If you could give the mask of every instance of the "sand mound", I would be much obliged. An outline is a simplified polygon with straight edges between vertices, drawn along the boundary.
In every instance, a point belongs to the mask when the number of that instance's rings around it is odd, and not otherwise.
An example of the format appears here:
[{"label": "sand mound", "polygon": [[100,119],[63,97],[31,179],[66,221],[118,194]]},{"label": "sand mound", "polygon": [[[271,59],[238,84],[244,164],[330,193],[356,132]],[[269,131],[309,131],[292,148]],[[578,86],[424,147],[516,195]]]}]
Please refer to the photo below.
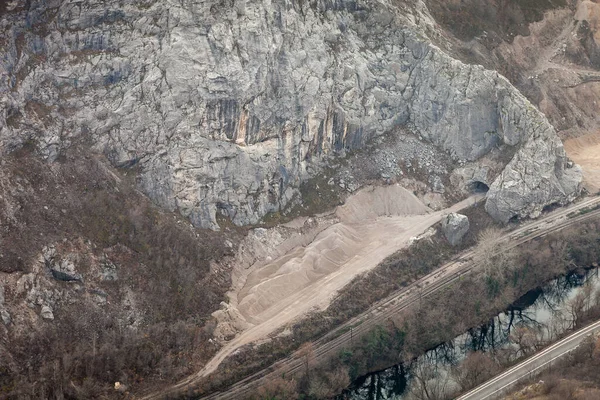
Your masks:
[{"label": "sand mound", "polygon": [[313,241],[305,246],[298,247],[269,263],[256,262],[237,295],[237,308],[247,321],[258,324],[271,316],[273,305],[283,301],[325,278],[339,272],[349,276],[354,276],[370,262],[353,262],[365,258],[373,259],[368,253],[389,243],[393,250],[410,239],[410,235],[403,237],[407,229],[415,223],[411,218],[427,218],[431,210],[421,203],[419,199],[409,191],[397,185],[382,187],[368,187],[351,196],[343,206],[337,208],[336,215],[341,221],[318,234]]},{"label": "sand mound", "polygon": [[336,213],[340,220],[346,223],[355,224],[373,220],[382,216],[396,216],[421,215],[432,211],[427,207],[411,192],[399,185],[390,185],[392,186],[374,187],[367,187],[361,190],[347,200],[343,206],[338,207]]},{"label": "sand mound", "polygon": [[249,274],[244,287],[238,294],[238,308],[245,317],[252,320],[258,318],[261,313],[280,300],[304,288],[328,274],[337,270],[355,255],[361,241],[355,229],[341,224],[336,224],[320,234],[310,245],[298,248],[273,262]]},{"label": "sand mound", "polygon": [[564,142],[565,149],[569,157],[583,168],[584,180],[584,185],[589,192],[594,193],[600,191],[600,132],[593,134],[589,134],[576,138],[569,139]]}]

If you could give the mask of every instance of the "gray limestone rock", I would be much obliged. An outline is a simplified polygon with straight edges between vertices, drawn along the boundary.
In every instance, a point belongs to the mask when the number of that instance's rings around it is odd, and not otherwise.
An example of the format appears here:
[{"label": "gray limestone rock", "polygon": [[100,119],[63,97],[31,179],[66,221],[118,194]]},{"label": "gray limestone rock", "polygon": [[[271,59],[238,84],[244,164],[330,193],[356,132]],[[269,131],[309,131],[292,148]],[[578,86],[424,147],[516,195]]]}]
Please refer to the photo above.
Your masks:
[{"label": "gray limestone rock", "polygon": [[11,315],[10,314],[7,310],[3,309],[0,309],[0,318],[1,318],[4,325],[9,325],[12,321]]},{"label": "gray limestone rock", "polygon": [[97,305],[106,305],[108,297],[108,294],[104,291],[98,288],[96,288],[89,291],[93,296]]},{"label": "gray limestone rock", "polygon": [[74,263],[68,260],[62,260],[52,264],[50,270],[54,278],[58,280],[65,281],[82,281],[82,275],[76,271]]},{"label": "gray limestone rock", "polygon": [[54,262],[57,252],[56,254],[56,249],[54,245],[50,245],[48,246],[44,246],[42,249],[42,254],[43,262],[48,266]]},{"label": "gray limestone rock", "polygon": [[490,178],[492,171],[490,167],[486,165],[482,165],[478,163],[471,163],[468,165],[457,168],[453,171],[450,177],[450,182],[459,189],[462,189],[464,192],[473,191],[478,187],[488,187],[488,190],[492,182]]},{"label": "gray limestone rock", "polygon": [[43,319],[50,320],[54,320],[54,316],[52,308],[46,305],[45,305],[43,306],[42,306],[40,314]]},{"label": "gray limestone rock", "polygon": [[443,218],[442,223],[442,230],[445,236],[451,245],[455,246],[460,244],[465,234],[469,231],[470,225],[469,221],[467,216],[460,214],[455,213],[451,213]]},{"label": "gray limestone rock", "polygon": [[107,260],[103,262],[102,262],[100,266],[100,276],[101,280],[106,281],[114,281],[118,280],[118,277],[117,266],[113,263]]},{"label": "gray limestone rock", "polygon": [[545,206],[556,204],[563,205],[573,200],[581,190],[581,180],[582,172],[579,166],[568,163],[562,144],[556,135],[543,135],[544,140],[529,140],[509,163],[499,176],[492,184],[488,193],[485,208],[488,213],[498,221],[507,222],[512,218],[537,217]]},{"label": "gray limestone rock", "polygon": [[74,263],[70,259],[57,260],[57,252],[54,244],[49,246],[45,246],[42,250],[42,254],[43,262],[50,271],[53,277],[58,280],[65,281],[82,281],[82,276],[76,270]]},{"label": "gray limestone rock", "polygon": [[9,313],[5,308],[5,305],[4,286],[0,285],[0,318],[5,325],[9,325],[11,321],[11,317]]},{"label": "gray limestone rock", "polygon": [[399,126],[408,127],[458,160],[475,161],[497,147],[517,154],[500,176],[494,177],[486,209],[498,220],[535,214],[548,203],[569,201],[578,193],[581,176],[577,168],[568,169],[564,151],[550,123],[505,78],[480,66],[462,64],[428,42],[408,11],[376,1],[330,0],[249,0],[232,7],[216,0],[123,2],[112,0],[75,1],[30,1],[25,10],[6,13],[0,22],[0,77],[0,152],[10,151],[29,139],[36,141],[39,151],[51,160],[78,137],[84,136],[117,167],[139,166],[139,185],[157,204],[185,215],[197,226],[216,229],[217,211],[239,225],[257,223],[266,213],[282,209],[298,192],[299,184],[314,171],[318,173],[322,159],[362,147],[374,137],[391,133]]}]

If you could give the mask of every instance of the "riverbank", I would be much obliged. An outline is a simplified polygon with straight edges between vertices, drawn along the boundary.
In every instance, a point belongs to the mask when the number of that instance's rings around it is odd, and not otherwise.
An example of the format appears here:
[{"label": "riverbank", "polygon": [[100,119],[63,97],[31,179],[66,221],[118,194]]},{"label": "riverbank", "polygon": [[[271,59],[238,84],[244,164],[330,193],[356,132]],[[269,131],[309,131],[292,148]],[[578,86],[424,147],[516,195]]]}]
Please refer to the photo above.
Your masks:
[{"label": "riverbank", "polygon": [[[355,345],[342,352],[323,368],[322,372],[339,370],[346,371],[351,379],[361,376],[361,371],[382,369],[394,364],[391,359],[408,363],[419,355],[441,343],[445,343],[472,327],[478,326],[503,310],[523,294],[545,282],[578,269],[580,265],[591,265],[600,261],[600,252],[595,243],[600,238],[598,218],[588,222],[536,240],[520,248],[513,261],[515,267],[503,270],[501,274],[487,274],[483,271],[471,274],[431,297],[423,299],[419,306],[388,321],[388,325],[379,327],[362,338],[357,338]],[[309,395],[311,383],[307,385]],[[313,390],[312,396],[319,397]],[[319,376],[317,371],[312,375]]]},{"label": "riverbank", "polygon": [[591,336],[580,344],[578,348],[559,360],[555,360],[550,367],[535,376],[520,383],[514,391],[506,396],[505,400],[562,400],[566,399],[585,400],[600,399],[600,338]]},{"label": "riverbank", "polygon": [[414,360],[408,365],[400,365],[361,377],[341,397],[355,400],[370,399],[402,399],[423,398],[423,393],[436,393],[437,398],[454,398],[458,393],[465,392],[499,373],[524,358],[555,342],[569,333],[590,321],[600,317],[600,279],[597,267],[587,270],[580,270],[561,276],[540,288],[533,289],[517,300],[507,309],[480,326],[471,329],[451,341],[442,344]]}]

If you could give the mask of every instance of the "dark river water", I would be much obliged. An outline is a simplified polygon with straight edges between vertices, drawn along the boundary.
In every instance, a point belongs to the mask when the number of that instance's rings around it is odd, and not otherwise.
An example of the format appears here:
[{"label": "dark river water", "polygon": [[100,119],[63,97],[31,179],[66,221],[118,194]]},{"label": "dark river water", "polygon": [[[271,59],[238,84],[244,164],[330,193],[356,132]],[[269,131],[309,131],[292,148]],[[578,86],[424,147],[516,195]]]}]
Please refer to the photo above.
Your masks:
[{"label": "dark river water", "polygon": [[[514,341],[516,335],[511,335],[515,329],[524,327],[536,332],[537,337],[546,340],[554,339],[573,327],[573,318],[568,311],[569,301],[582,291],[586,283],[592,286],[594,293],[600,289],[600,281],[598,269],[592,269],[583,274],[573,274],[555,279],[541,288],[528,292],[514,303],[505,311],[492,318],[485,324],[468,331],[449,342],[440,345],[424,354],[411,365],[414,369],[426,365],[430,368],[435,368],[435,373],[449,389],[456,388],[456,382],[452,381],[451,368],[457,365],[471,352],[477,351],[486,352],[502,350],[510,358],[516,359],[523,356],[519,346]],[[407,399],[411,383],[411,368],[400,364],[382,371],[372,373],[356,379],[340,398],[359,400]]]}]

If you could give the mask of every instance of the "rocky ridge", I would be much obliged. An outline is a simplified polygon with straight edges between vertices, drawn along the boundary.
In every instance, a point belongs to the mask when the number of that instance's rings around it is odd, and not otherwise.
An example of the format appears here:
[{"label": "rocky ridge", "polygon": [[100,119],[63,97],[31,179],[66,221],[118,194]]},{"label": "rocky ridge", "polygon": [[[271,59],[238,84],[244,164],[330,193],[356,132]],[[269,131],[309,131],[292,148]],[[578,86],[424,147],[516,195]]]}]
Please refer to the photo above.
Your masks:
[{"label": "rocky ridge", "polygon": [[138,182],[143,191],[164,208],[181,212],[197,226],[217,229],[217,212],[239,225],[256,223],[267,213],[280,210],[297,194],[300,182],[317,173],[328,157],[363,147],[371,138],[389,133],[399,126],[406,126],[452,156],[459,164],[474,162],[497,148],[510,160],[503,171],[492,178],[486,208],[497,220],[536,215],[548,204],[570,202],[579,192],[581,172],[567,160],[560,140],[546,118],[502,76],[479,66],[465,65],[429,43],[418,27],[431,22],[421,8],[403,9],[376,1],[335,0],[310,2],[271,0],[216,2],[137,1],[125,4],[110,1],[66,2],[28,1],[28,8],[14,1],[2,17],[1,93],[0,146],[5,153],[29,141],[35,142],[40,152],[52,160],[74,141],[82,137],[119,167],[139,166]]}]

